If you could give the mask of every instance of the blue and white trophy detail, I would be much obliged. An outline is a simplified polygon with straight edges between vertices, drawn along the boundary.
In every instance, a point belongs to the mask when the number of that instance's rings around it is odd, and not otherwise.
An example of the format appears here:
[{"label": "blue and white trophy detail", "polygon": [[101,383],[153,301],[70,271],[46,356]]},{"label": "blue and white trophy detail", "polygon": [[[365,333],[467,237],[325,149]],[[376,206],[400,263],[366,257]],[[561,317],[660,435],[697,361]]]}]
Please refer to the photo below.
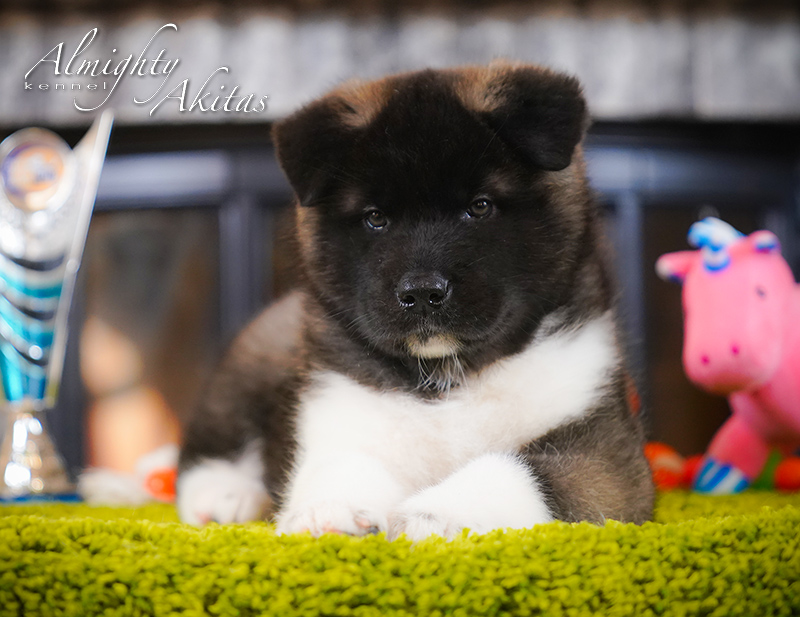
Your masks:
[{"label": "blue and white trophy detail", "polygon": [[6,417],[0,456],[0,501],[67,494],[74,490],[61,458],[48,434],[45,413],[54,407],[57,400],[67,342],[69,311],[113,120],[111,112],[106,112],[97,118],[80,143],[73,150],[56,134],[44,129],[30,128],[18,131],[0,143],[0,372],[2,379],[0,406]]}]

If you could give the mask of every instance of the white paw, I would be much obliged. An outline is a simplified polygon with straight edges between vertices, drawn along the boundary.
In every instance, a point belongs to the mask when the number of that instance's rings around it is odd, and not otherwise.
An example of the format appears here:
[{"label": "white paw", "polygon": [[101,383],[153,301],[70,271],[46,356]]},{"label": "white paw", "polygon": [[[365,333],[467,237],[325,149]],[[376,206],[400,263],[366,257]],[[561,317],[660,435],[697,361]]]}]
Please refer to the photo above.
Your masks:
[{"label": "white paw", "polygon": [[387,529],[386,517],[348,504],[342,501],[328,500],[290,508],[278,516],[277,523],[277,533],[284,534],[310,532],[312,536],[317,537],[325,533],[334,533],[358,536],[378,533]]},{"label": "white paw", "polygon": [[472,461],[437,484],[423,490],[407,499],[392,513],[389,537],[395,538],[403,534],[415,542],[431,535],[437,535],[450,539],[458,535],[465,529],[481,534],[497,529],[513,528],[519,529],[554,520],[547,508],[538,485],[525,466],[513,456],[500,454],[486,454]]},{"label": "white paw", "polygon": [[411,541],[419,541],[433,535],[451,539],[457,536],[465,529],[478,534],[486,533],[496,528],[504,526],[502,518],[492,516],[478,510],[469,503],[459,502],[457,496],[444,489],[448,488],[440,484],[422,491],[406,500],[389,516],[389,539],[395,539],[404,533]]},{"label": "white paw", "polygon": [[216,522],[221,524],[246,522],[263,518],[269,510],[272,501],[260,477],[250,469],[242,469],[240,464],[222,460],[213,460],[203,462],[181,474],[177,483],[177,508],[182,521],[199,527],[210,522]]},{"label": "white paw", "polygon": [[447,539],[451,539],[460,534],[464,527],[460,521],[450,519],[446,516],[429,512],[408,510],[410,511],[399,511],[390,516],[389,539],[393,540],[403,534],[410,540],[415,542],[433,535],[441,536]]}]

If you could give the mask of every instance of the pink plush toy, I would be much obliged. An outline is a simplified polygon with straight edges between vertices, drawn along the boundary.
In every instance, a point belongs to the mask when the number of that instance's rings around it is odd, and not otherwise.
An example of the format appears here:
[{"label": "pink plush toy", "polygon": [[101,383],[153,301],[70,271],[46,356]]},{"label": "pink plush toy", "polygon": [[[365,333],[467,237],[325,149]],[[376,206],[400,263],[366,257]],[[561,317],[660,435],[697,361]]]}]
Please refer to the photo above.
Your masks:
[{"label": "pink plush toy", "polygon": [[800,446],[800,289],[781,254],[778,238],[770,231],[758,231],[746,237],[722,220],[708,218],[692,225],[688,237],[689,243],[700,250],[665,254],[659,258],[655,269],[662,278],[682,283],[685,332],[683,362],[686,373],[695,384],[713,393],[727,396],[733,413],[714,437],[698,474],[694,489],[709,493],[734,493],[743,490],[756,478],[766,463],[770,449],[777,448],[788,455]]}]

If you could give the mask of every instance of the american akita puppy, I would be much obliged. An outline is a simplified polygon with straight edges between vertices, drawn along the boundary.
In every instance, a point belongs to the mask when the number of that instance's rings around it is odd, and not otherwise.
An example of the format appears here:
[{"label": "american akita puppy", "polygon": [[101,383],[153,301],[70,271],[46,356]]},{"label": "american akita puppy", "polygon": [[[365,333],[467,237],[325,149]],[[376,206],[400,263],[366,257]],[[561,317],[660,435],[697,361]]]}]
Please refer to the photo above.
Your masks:
[{"label": "american akita puppy", "polygon": [[652,517],[653,486],[642,448],[642,431],[627,402],[624,364],[612,305],[614,292],[602,247],[600,216],[587,184],[580,146],[589,119],[577,80],[539,67],[501,63],[488,66],[403,74],[368,83],[346,84],[274,125],[278,158],[297,196],[295,234],[303,277],[297,289],[259,316],[234,343],[185,433],[178,485],[178,509],[185,522],[240,522],[275,513],[279,532],[406,533],[410,538],[526,527],[553,520],[604,522],[608,518],[641,523]]}]

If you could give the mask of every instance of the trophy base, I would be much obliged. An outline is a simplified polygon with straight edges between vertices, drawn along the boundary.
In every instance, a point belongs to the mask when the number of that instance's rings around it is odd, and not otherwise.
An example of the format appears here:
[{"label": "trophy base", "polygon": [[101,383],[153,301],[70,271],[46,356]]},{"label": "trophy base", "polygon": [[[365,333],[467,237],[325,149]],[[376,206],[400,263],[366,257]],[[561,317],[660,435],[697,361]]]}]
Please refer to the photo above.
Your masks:
[{"label": "trophy base", "polygon": [[75,488],[66,471],[64,463],[48,433],[44,410],[37,410],[31,402],[27,401],[20,404],[9,404],[6,410],[7,417],[3,441],[0,447],[0,501],[56,500],[73,499]]}]

